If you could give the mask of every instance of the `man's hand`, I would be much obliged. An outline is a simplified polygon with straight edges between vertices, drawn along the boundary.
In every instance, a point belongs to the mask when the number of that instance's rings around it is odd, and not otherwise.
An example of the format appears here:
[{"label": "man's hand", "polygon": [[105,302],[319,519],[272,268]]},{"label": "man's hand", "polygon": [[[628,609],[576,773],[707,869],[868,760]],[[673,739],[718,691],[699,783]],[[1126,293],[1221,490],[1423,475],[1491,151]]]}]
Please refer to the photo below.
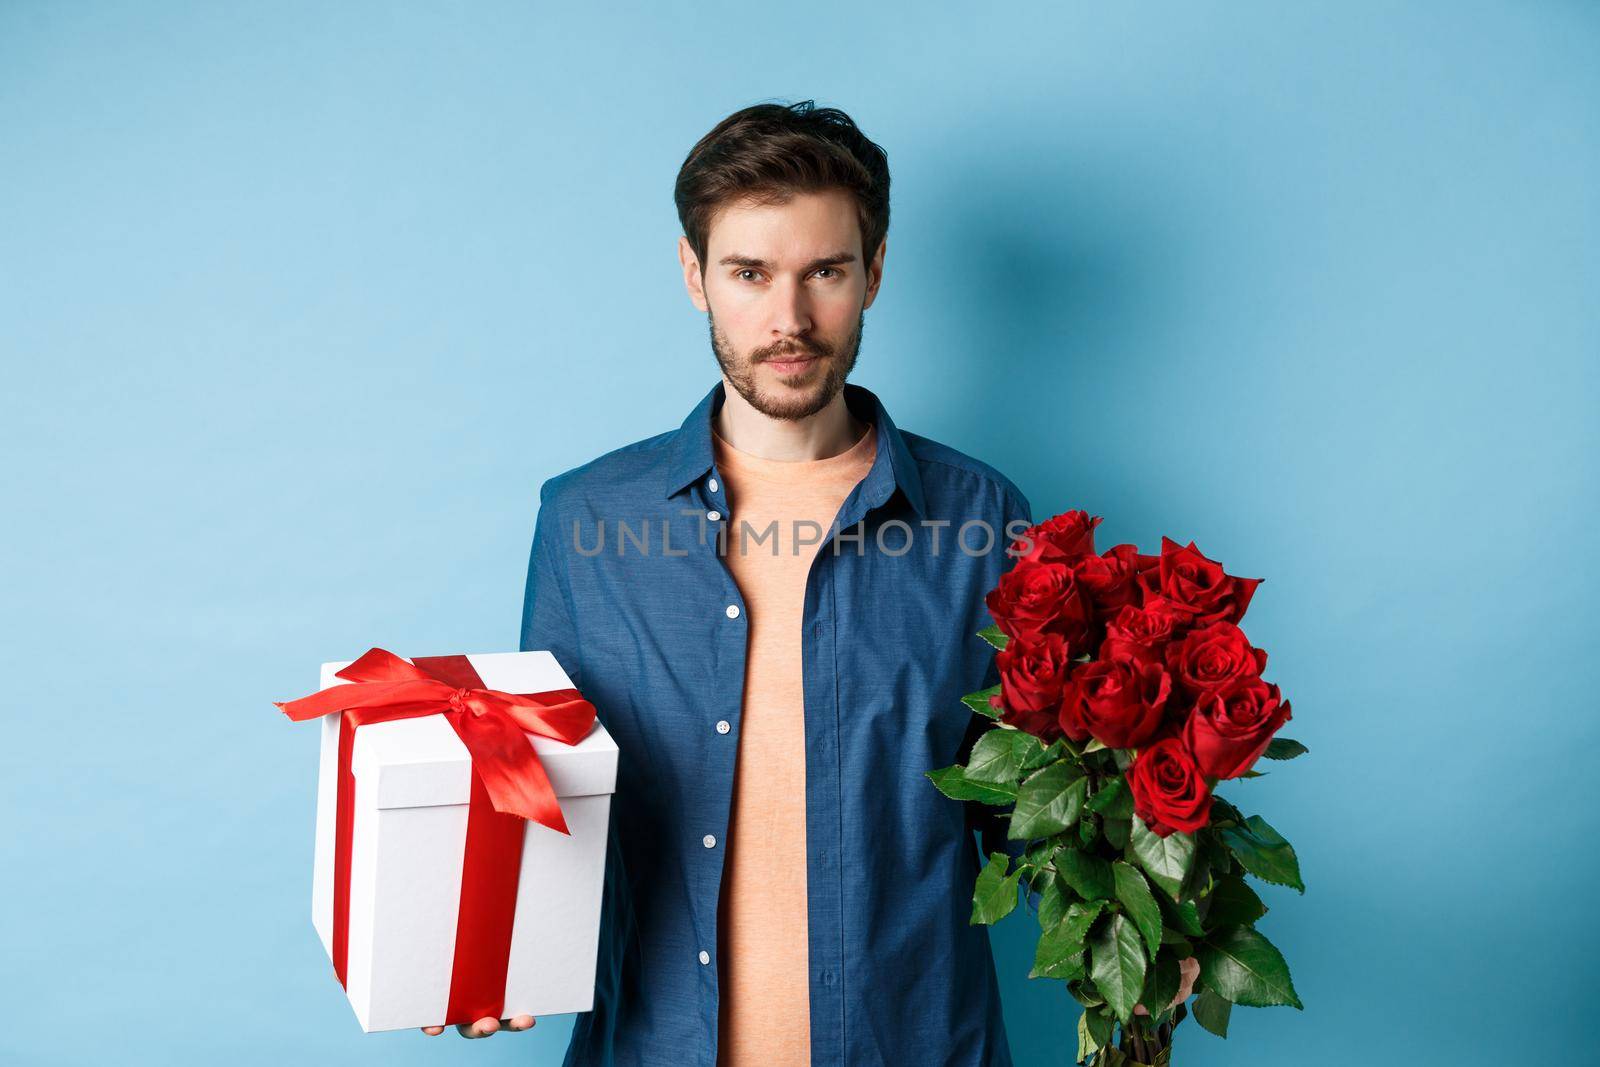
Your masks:
[{"label": "man's hand", "polygon": [[[1179,991],[1167,1008],[1173,1007],[1185,1000],[1192,992],[1200,971],[1198,960],[1193,957],[1189,957],[1179,961],[1181,979]],[[1150,1015],[1148,1009],[1141,1003],[1135,1005],[1134,1015]]]},{"label": "man's hand", "polygon": [[[515,1032],[530,1029],[537,1023],[532,1015],[521,1015],[508,1019],[497,1020],[491,1017],[487,1017],[470,1024],[458,1024],[456,1028],[464,1038],[482,1038],[491,1036],[502,1028]],[[422,1027],[423,1032],[431,1036],[439,1036],[443,1031],[445,1026]]]}]

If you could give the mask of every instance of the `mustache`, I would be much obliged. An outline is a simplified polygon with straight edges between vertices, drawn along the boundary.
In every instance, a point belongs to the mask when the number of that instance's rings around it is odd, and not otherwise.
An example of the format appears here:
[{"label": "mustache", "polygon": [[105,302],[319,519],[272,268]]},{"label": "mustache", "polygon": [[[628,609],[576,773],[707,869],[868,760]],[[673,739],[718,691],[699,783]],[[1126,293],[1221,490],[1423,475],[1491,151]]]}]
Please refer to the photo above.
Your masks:
[{"label": "mustache", "polygon": [[800,342],[800,348],[789,347],[782,350],[769,349],[753,352],[753,358],[758,362],[777,361],[808,357],[815,358],[824,358],[831,354],[831,349],[826,345],[814,342]]}]

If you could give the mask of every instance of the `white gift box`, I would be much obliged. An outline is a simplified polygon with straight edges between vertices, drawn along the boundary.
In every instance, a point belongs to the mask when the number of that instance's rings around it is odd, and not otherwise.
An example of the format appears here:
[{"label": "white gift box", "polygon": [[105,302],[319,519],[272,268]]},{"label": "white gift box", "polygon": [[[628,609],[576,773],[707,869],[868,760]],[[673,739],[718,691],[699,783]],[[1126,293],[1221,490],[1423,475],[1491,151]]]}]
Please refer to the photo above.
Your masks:
[{"label": "white gift box", "polygon": [[[471,783],[470,754],[444,715],[436,714],[359,726],[355,732],[351,761],[355,784],[351,848],[346,992],[364,1032],[438,1025],[446,1020],[454,956]],[[506,980],[503,1017],[581,1012],[592,1009],[606,838],[619,751],[599,721],[577,745],[527,734],[555,790],[570,836],[531,821],[526,824]],[[314,925],[331,957],[333,953],[335,829],[340,714],[323,716],[312,903]],[[486,688],[520,694],[573,687],[552,653],[537,651],[467,656]],[[322,665],[321,688],[346,683],[334,676],[347,662]]]}]

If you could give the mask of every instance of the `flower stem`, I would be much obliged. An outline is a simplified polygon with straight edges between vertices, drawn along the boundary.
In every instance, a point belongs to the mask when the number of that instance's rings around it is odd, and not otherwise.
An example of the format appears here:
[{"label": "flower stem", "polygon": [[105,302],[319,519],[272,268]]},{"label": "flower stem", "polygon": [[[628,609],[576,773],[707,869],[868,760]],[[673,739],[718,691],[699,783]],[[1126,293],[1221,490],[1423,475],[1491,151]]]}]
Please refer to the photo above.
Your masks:
[{"label": "flower stem", "polygon": [[1131,1020],[1125,1028],[1125,1036],[1130,1047],[1127,1051],[1140,1063],[1145,1064],[1149,1062],[1147,1058],[1140,1028],[1137,1022]]}]

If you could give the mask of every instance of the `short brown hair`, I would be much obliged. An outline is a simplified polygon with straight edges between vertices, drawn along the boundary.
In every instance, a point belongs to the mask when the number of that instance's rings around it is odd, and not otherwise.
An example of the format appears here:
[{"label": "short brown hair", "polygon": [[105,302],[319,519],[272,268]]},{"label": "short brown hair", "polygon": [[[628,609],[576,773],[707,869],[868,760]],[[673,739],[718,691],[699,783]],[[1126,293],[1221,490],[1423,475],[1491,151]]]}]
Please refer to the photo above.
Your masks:
[{"label": "short brown hair", "polygon": [[885,150],[867,138],[845,112],[834,108],[816,108],[811,99],[788,105],[766,103],[744,108],[722,120],[694,146],[683,163],[675,184],[674,197],[684,232],[705,274],[709,225],[718,208],[730,202],[784,203],[794,194],[843,188],[856,198],[864,258],[869,263],[888,230],[890,177]]}]

